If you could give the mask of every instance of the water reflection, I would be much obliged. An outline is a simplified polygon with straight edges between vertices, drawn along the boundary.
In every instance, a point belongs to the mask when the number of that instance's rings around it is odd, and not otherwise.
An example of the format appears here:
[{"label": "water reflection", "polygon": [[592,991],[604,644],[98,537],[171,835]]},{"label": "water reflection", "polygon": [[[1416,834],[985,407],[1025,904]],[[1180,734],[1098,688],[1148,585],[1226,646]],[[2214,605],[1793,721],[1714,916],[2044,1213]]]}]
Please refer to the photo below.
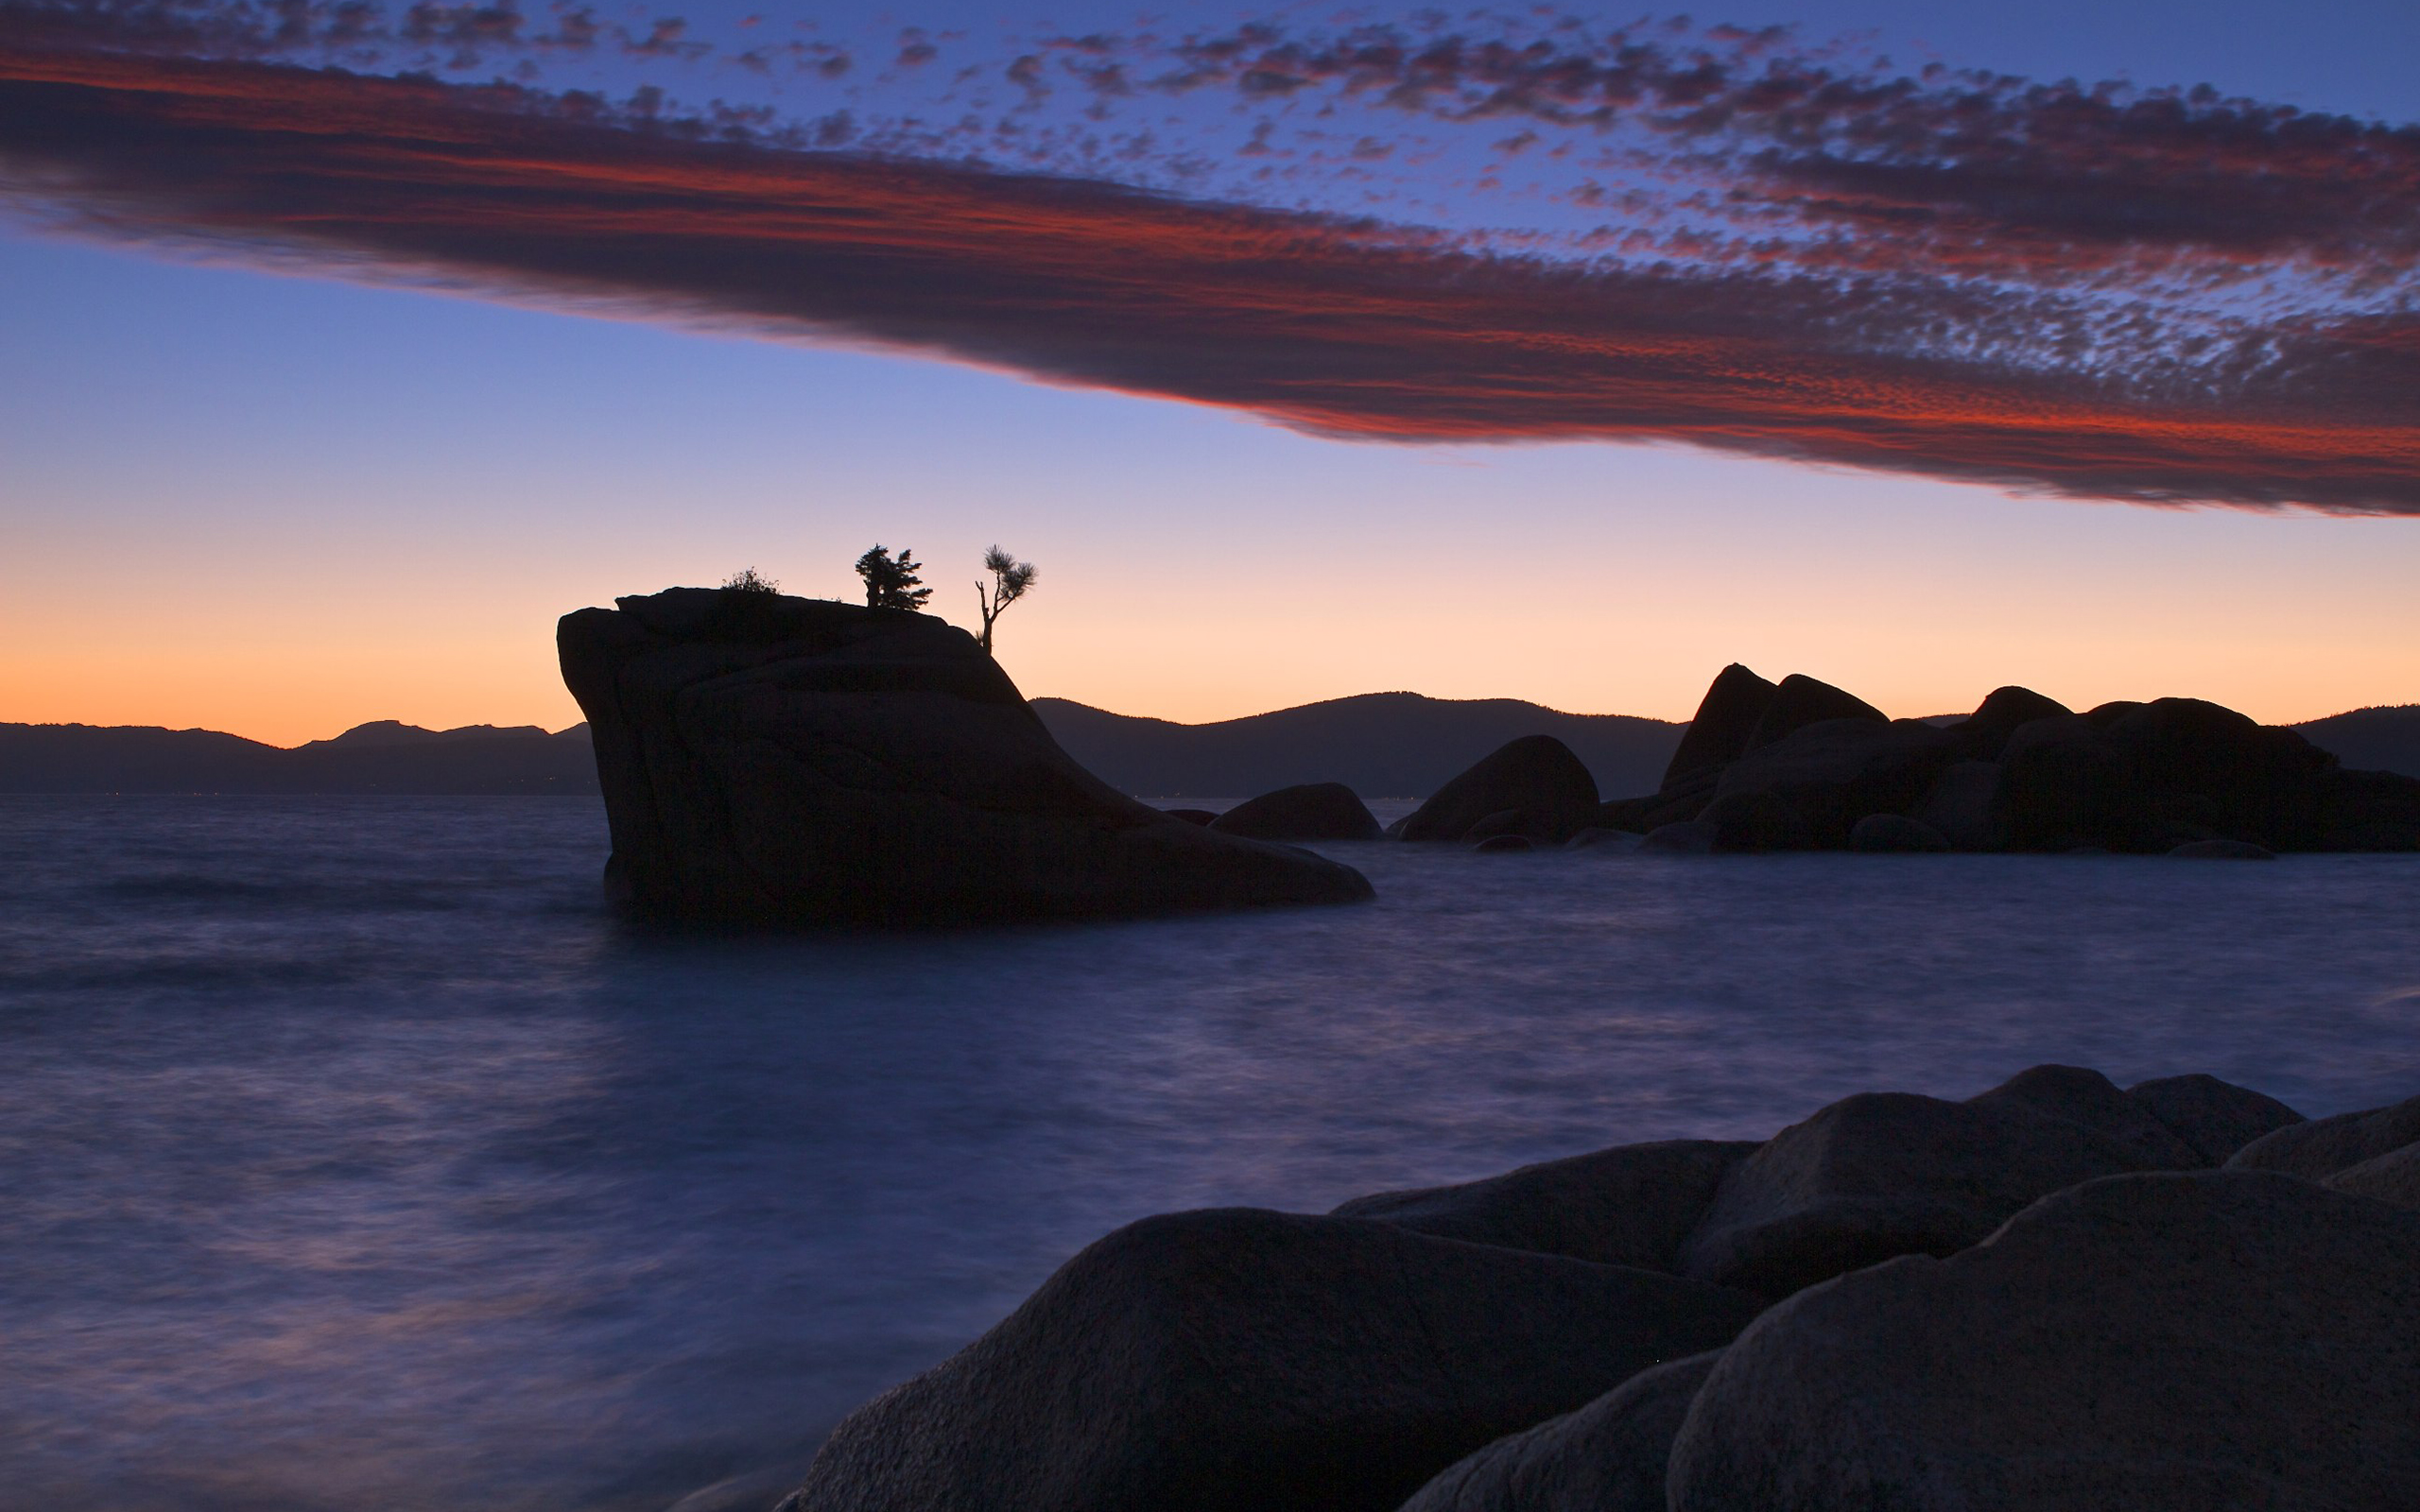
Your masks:
[{"label": "water reflection", "polygon": [[2324,1112],[2420,1089],[2414,858],[2312,858],[2235,868],[2118,858],[1647,858],[1351,847],[1382,893],[1372,906],[1151,923],[850,939],[683,941],[620,934],[595,907],[600,819],[577,800],[0,800],[0,979],[1,1474],[26,1504],[146,1508],[659,1508],[727,1476],[732,1505],[772,1485],[839,1412],[986,1327],[1076,1246],[1119,1221],[1170,1207],[1238,1202],[1319,1210],[1359,1191],[1474,1175],[1626,1139],[1764,1133],[1844,1092],[1880,1085],[1961,1095],[2045,1058],[2099,1064],[2122,1079],[2210,1069]]}]

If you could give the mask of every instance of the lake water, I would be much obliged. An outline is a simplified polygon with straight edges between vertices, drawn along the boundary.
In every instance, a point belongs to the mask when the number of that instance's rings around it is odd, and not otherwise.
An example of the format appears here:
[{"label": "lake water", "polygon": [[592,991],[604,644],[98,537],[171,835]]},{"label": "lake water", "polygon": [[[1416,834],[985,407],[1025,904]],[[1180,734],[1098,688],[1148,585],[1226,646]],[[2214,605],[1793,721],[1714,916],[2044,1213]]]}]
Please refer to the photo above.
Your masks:
[{"label": "lake water", "polygon": [[1365,869],[1381,896],[1368,906],[1139,923],[819,938],[665,939],[621,931],[598,906],[602,811],[581,799],[0,799],[0,1482],[8,1506],[268,1512],[763,1507],[840,1413],[980,1332],[1085,1241],[1152,1211],[1230,1203],[1320,1211],[1352,1195],[1654,1137],[1762,1135],[1858,1089],[1967,1095],[2040,1060],[2095,1065],[2120,1080],[2208,1070],[2323,1114],[2420,1092],[2420,856],[2295,857],[2270,866],[2104,857],[1497,855],[1377,844],[1321,848]]}]

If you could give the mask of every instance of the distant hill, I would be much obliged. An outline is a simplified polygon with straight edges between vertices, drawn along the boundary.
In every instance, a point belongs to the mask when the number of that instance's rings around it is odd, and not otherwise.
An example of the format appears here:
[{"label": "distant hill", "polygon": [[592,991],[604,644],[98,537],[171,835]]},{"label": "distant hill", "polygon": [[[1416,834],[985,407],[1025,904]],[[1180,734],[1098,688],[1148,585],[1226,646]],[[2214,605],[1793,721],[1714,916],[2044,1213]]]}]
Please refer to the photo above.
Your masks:
[{"label": "distant hill", "polygon": [[2391,771],[2420,777],[2420,705],[2371,707],[2292,726],[2314,744],[2337,755],[2348,768]]},{"label": "distant hill", "polygon": [[1342,698],[1215,723],[1192,725],[1113,713],[1057,697],[1032,699],[1032,707],[1060,744],[1082,765],[1123,792],[1149,797],[1241,798],[1305,782],[1341,782],[1365,798],[1424,798],[1460,771],[1512,738],[1542,732],[1561,738],[1590,767],[1606,798],[1654,792],[1685,725],[1630,715],[1573,714],[1512,699],[1443,700],[1409,693],[1384,693]]},{"label": "distant hill", "polygon": [[[1305,782],[1340,781],[1366,798],[1420,798],[1507,741],[1531,733],[1552,733],[1580,754],[1608,799],[1653,792],[1686,725],[1634,716],[1566,713],[1519,700],[1446,700],[1393,692],[1348,697],[1201,726],[1116,714],[1061,698],[1037,698],[1031,706],[1075,759],[1122,791],[1148,797],[1241,798]],[[288,750],[213,730],[0,723],[0,793],[389,794],[393,795],[596,794],[597,782],[586,725],[550,734],[536,727],[473,726],[441,731],[383,720]],[[2293,727],[2351,767],[2420,775],[2420,704],[2360,710]]]},{"label": "distant hill", "polygon": [[393,795],[595,794],[599,790],[586,725],[551,734],[535,727],[474,726],[440,731],[382,720],[291,750],[205,730],[173,730],[153,727],[0,724],[0,793],[389,794]]}]

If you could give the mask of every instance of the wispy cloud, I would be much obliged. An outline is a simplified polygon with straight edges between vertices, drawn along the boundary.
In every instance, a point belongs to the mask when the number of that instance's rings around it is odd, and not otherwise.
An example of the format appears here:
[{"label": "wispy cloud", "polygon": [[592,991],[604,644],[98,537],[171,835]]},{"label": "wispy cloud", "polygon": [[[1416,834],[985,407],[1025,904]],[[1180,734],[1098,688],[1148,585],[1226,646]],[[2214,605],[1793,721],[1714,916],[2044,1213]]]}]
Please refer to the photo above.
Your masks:
[{"label": "wispy cloud", "polygon": [[[314,69],[275,59],[345,54],[355,68],[414,46],[527,60],[611,44],[617,59],[700,59],[715,47],[672,18],[617,32],[565,6],[538,26],[508,7],[222,6],[148,0],[1,10],[0,189],[98,234],[180,240],[441,280],[520,298],[586,300],[787,335],[883,343],[1071,383],[1234,407],[1312,432],[1380,440],[1657,439],[2093,497],[2420,514],[2420,132],[2185,92],[2139,92],[1847,65],[1776,32],[1556,29],[1511,41],[1383,30],[1294,39],[1268,26],[1182,39],[1047,38],[984,59],[922,30],[883,37],[882,67],[999,85],[1001,104],[925,135],[864,107],[799,119],[758,102],[679,110],[652,88],[627,96]],[[1022,156],[1001,123],[1050,89],[1074,89],[1096,120],[1155,97],[1261,101],[1239,161],[1322,150],[1334,175],[1437,172],[1390,118],[1457,131],[1474,160],[1540,163],[1561,218],[1533,227],[1447,225],[1143,187],[1190,145],[1159,136],[1129,182],[1097,170],[1063,132]],[[851,51],[828,41],[730,51],[796,59],[801,76],[843,80]],[[1315,94],[1358,112],[1341,124],[1302,106]]]}]

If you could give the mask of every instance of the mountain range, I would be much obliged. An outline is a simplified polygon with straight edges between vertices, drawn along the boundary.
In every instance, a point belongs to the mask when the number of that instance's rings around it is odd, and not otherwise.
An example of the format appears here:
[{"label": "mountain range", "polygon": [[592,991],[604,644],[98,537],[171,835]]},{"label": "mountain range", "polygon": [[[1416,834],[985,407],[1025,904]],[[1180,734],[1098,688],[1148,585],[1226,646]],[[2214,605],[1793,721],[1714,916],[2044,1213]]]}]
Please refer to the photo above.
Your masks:
[{"label": "mountain range", "polygon": [[435,731],[391,720],[358,726],[336,737],[287,749],[212,730],[134,727],[0,724],[0,793],[395,794],[402,795],[555,794],[596,795],[599,786],[585,724],[552,734],[537,727],[472,726]]},{"label": "mountain range", "polygon": [[[1237,799],[1305,782],[1341,782],[1365,798],[1420,798],[1505,742],[1533,732],[1555,735],[1579,754],[1609,799],[1655,791],[1686,724],[1635,716],[1568,713],[1512,699],[1452,700],[1386,692],[1342,698],[1199,726],[1115,713],[1061,698],[1034,698],[1032,708],[1071,757],[1121,791],[1151,798]],[[296,747],[279,747],[212,730],[0,723],[0,793],[439,794],[596,794],[597,779],[585,724],[551,733],[536,727],[472,726],[440,731],[382,720]],[[2360,710],[2291,727],[2353,767],[2420,775],[2420,704]]]}]

